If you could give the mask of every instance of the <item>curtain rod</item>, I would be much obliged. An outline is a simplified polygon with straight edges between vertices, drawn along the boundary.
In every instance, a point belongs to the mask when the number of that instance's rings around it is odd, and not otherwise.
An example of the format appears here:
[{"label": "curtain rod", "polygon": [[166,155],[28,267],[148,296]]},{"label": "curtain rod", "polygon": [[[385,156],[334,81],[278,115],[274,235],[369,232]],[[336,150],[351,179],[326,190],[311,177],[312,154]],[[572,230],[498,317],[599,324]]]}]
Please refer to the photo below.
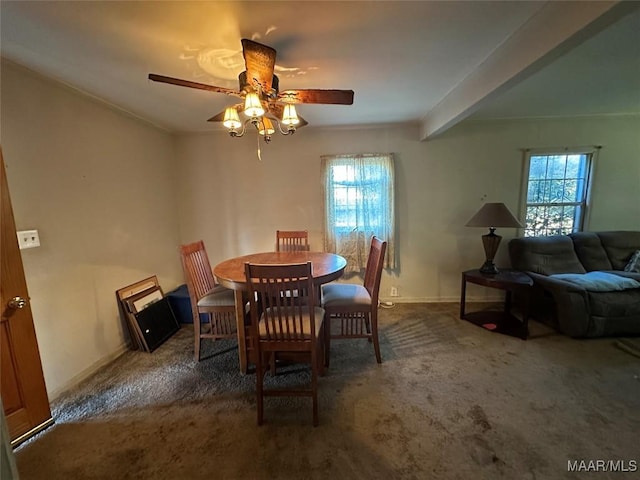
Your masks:
[{"label": "curtain rod", "polygon": [[570,147],[566,146],[558,147],[525,147],[518,150],[525,152],[534,151],[574,151],[579,150],[594,149],[598,150],[604,147],[601,145],[593,145],[589,146],[580,146]]}]

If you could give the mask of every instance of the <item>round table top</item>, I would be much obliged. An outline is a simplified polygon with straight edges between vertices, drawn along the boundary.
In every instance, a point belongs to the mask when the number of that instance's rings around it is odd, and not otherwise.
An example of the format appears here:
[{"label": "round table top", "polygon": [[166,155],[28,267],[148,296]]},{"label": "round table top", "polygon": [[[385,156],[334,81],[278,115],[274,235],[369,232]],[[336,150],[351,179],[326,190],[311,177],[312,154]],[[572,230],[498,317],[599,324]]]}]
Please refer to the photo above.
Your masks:
[{"label": "round table top", "polygon": [[267,252],[251,254],[233,258],[224,261],[216,265],[213,270],[214,275],[219,284],[234,290],[246,290],[245,263],[268,264],[287,264],[312,262],[313,276],[315,285],[320,285],[334,280],[342,276],[346,265],[346,260],[341,256],[335,254],[322,252],[296,251],[294,252]]}]

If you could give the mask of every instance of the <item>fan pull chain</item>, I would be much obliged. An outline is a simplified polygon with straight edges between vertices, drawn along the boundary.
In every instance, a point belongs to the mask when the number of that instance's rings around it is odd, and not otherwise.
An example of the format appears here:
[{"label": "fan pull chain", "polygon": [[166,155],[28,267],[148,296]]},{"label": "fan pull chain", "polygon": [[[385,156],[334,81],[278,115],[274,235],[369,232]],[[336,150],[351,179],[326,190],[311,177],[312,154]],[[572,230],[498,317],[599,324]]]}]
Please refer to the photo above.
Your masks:
[{"label": "fan pull chain", "polygon": [[261,156],[260,141],[260,136],[258,132],[257,137],[257,156],[259,161],[261,162],[262,160]]}]

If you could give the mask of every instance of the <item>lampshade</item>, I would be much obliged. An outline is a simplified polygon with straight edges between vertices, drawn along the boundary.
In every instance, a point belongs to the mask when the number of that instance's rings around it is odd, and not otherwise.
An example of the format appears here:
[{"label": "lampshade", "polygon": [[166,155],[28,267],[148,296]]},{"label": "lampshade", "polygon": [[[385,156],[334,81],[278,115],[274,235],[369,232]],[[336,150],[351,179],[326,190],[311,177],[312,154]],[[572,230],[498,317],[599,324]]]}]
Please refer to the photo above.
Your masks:
[{"label": "lampshade", "polygon": [[229,107],[225,109],[223,124],[226,128],[231,129],[236,129],[240,128],[242,124],[241,123],[237,111],[234,107]]},{"label": "lampshade", "polygon": [[290,125],[297,125],[300,121],[297,114],[294,104],[287,104],[284,108],[282,120],[282,124],[289,126]]},{"label": "lampshade", "polygon": [[489,233],[482,236],[482,240],[486,259],[479,271],[484,274],[491,275],[500,273],[493,261],[497,252],[502,236],[494,234],[496,227],[506,227],[517,228],[523,226],[513,215],[503,203],[485,203],[481,208],[466,224],[466,226],[473,227],[489,227]]},{"label": "lampshade", "polygon": [[473,227],[505,227],[518,228],[523,226],[513,215],[507,207],[502,203],[485,203],[482,207],[466,224],[466,226]]},{"label": "lampshade", "polygon": [[259,134],[264,136],[267,135],[271,135],[276,132],[275,131],[273,124],[269,118],[265,117],[263,117],[259,127]]},{"label": "lampshade", "polygon": [[245,103],[244,112],[247,116],[252,117],[258,117],[264,115],[264,110],[258,96],[255,92],[251,92],[246,95],[245,99]]}]

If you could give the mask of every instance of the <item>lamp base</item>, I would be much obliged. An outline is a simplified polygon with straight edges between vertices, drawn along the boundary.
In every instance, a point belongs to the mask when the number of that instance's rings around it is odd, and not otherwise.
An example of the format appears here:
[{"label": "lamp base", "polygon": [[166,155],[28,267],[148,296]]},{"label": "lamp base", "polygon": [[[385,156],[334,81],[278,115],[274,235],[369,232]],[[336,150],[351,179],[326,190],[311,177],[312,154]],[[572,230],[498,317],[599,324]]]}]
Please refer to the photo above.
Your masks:
[{"label": "lamp base", "polygon": [[485,262],[481,268],[479,269],[480,273],[487,274],[497,274],[498,270],[493,261],[502,238],[500,235],[496,235],[494,226],[489,228],[489,233],[482,236],[482,240],[485,253]]},{"label": "lamp base", "polygon": [[482,266],[479,270],[480,273],[485,274],[491,275],[500,273],[499,272],[499,271],[495,265],[492,260],[487,260]]}]

